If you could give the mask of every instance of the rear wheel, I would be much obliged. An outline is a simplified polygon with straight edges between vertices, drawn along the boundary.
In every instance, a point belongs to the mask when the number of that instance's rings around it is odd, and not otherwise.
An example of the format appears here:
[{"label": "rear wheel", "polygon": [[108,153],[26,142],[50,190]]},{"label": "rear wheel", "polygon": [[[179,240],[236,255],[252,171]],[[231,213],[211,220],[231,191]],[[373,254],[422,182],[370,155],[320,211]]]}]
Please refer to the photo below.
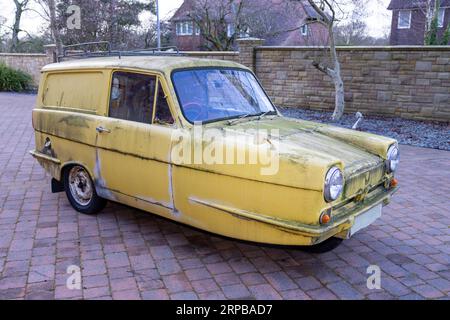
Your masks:
[{"label": "rear wheel", "polygon": [[343,239],[332,237],[318,244],[309,247],[305,247],[305,250],[312,253],[325,253],[333,250],[339,246],[342,243]]},{"label": "rear wheel", "polygon": [[67,197],[74,209],[84,214],[95,214],[102,210],[106,204],[106,200],[97,195],[94,184],[87,170],[81,166],[76,165],[64,170],[64,186]]}]

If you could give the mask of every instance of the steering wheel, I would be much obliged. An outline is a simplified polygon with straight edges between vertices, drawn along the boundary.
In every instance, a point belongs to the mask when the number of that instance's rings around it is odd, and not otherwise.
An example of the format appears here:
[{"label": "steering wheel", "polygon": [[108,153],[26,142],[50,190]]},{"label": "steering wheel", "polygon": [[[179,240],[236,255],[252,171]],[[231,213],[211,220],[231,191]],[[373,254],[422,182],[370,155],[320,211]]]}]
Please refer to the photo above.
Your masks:
[{"label": "steering wheel", "polygon": [[187,119],[191,121],[196,121],[200,119],[202,119],[205,114],[203,105],[197,102],[192,101],[187,103],[183,104],[183,111]]}]

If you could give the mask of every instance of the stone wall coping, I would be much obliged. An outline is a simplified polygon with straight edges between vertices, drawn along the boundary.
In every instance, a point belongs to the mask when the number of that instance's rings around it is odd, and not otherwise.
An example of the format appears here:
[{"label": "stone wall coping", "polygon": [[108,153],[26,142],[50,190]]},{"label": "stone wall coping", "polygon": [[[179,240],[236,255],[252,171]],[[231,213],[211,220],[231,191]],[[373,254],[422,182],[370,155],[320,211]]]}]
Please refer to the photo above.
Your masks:
[{"label": "stone wall coping", "polygon": [[11,56],[18,57],[22,56],[27,57],[45,57],[48,55],[41,53],[0,53],[0,56],[4,57],[7,56]]},{"label": "stone wall coping", "polygon": [[[336,48],[339,51],[450,51],[450,46],[340,46]],[[265,51],[301,51],[322,50],[329,47],[309,46],[257,46],[254,50]]]},{"label": "stone wall coping", "polygon": [[183,53],[187,54],[191,56],[238,56],[239,54],[239,52],[235,51],[185,51],[181,53]]},{"label": "stone wall coping", "polygon": [[250,37],[246,37],[244,38],[240,38],[236,39],[236,41],[241,42],[264,42],[265,40],[260,38]]}]

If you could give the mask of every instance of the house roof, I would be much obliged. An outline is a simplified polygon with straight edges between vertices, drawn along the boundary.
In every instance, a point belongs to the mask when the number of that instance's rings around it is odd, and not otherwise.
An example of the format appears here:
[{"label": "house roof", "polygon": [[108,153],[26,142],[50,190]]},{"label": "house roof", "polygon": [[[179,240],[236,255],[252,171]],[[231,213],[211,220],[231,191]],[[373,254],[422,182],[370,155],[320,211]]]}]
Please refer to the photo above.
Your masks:
[{"label": "house roof", "polygon": [[[170,20],[171,21],[180,21],[189,20],[189,13],[194,9],[196,0],[185,0],[182,4],[176,11]],[[299,1],[299,5],[303,7],[304,11],[306,14],[308,19],[319,19],[320,16],[309,3],[305,0],[306,1]],[[249,3],[251,7],[260,6],[267,9],[267,1],[251,1]],[[276,6],[283,2],[282,0],[269,0],[272,4],[272,6]],[[222,0],[217,0],[220,1]],[[240,0],[235,0],[238,1]]]},{"label": "house roof", "polygon": [[[388,10],[396,10],[409,9],[413,9],[420,8],[425,6],[426,0],[391,0],[391,1],[388,7]],[[450,0],[441,0],[441,7],[450,7]]]},{"label": "house roof", "polygon": [[188,19],[189,12],[193,10],[194,4],[192,0],[184,0],[184,1],[182,4],[176,11],[170,20],[171,21],[180,21]]}]

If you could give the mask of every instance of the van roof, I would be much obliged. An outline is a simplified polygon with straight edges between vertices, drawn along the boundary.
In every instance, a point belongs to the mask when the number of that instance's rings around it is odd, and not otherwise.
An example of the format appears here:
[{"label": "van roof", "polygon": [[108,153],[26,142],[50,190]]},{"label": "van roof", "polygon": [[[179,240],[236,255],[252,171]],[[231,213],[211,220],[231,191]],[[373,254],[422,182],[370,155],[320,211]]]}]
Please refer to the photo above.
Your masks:
[{"label": "van roof", "polygon": [[80,59],[72,60],[50,64],[43,67],[42,72],[55,71],[59,71],[77,69],[94,69],[129,68],[153,71],[158,71],[163,73],[170,74],[172,70],[181,68],[204,67],[231,67],[248,69],[248,68],[235,62],[222,60],[187,57],[185,56],[126,56],[118,57],[116,56],[112,57],[103,57]]}]

